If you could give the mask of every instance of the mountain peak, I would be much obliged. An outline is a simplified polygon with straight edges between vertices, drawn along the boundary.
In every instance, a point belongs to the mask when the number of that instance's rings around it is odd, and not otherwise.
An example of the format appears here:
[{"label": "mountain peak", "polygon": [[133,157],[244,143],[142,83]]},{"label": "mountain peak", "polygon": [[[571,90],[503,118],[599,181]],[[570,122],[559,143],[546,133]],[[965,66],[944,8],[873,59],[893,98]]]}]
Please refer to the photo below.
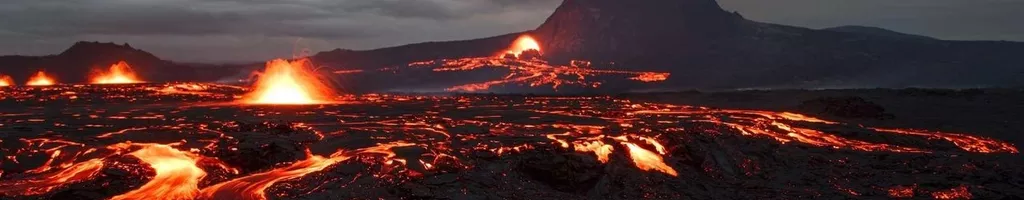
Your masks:
[{"label": "mountain peak", "polygon": [[79,41],[74,44],[63,52],[60,54],[63,55],[86,54],[97,53],[111,53],[115,52],[124,53],[141,53],[148,54],[148,53],[132,47],[129,44],[125,43],[121,45],[111,42],[107,42],[105,43],[101,42]]},{"label": "mountain peak", "polygon": [[723,10],[715,0],[565,0],[545,23],[531,33],[545,46],[546,53],[559,59],[596,58],[627,58],[633,55],[650,55],[650,52],[669,50],[678,45],[691,45],[734,32],[737,24],[742,18],[735,14]]}]

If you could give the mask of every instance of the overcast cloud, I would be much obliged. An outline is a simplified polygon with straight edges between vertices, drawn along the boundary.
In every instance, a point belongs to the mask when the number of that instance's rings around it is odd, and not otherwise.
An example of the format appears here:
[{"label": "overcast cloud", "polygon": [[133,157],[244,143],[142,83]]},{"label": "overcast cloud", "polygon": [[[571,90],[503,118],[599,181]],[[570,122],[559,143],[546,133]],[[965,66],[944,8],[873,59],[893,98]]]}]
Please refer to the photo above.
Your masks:
[{"label": "overcast cloud", "polygon": [[[314,52],[337,48],[368,49],[427,41],[471,39],[537,28],[561,1],[557,0],[1,0],[0,5],[0,54],[41,55],[58,53],[76,41],[110,41],[129,44],[170,60],[192,62],[226,62],[253,61],[292,55],[294,47],[308,48]],[[746,17],[754,20],[817,28],[852,24],[874,26],[947,39],[1024,41],[1024,26],[1020,25],[1024,15],[1024,0],[720,0],[725,9],[738,11]]]}]

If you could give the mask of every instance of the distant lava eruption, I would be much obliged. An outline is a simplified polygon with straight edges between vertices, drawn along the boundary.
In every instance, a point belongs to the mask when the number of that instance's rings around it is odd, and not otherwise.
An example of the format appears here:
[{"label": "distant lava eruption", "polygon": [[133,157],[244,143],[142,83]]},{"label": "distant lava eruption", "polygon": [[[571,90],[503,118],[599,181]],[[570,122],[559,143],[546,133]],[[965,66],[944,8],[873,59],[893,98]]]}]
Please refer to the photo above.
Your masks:
[{"label": "distant lava eruption", "polygon": [[9,76],[4,75],[0,75],[0,87],[12,86],[14,82],[13,83],[13,79]]},{"label": "distant lava eruption", "polygon": [[528,35],[521,35],[518,39],[514,41],[512,45],[505,53],[506,55],[510,54],[516,57],[520,57],[524,52],[532,50],[541,51],[540,44],[532,36]]},{"label": "distant lava eruption", "polygon": [[53,78],[48,76],[45,72],[41,71],[39,71],[32,77],[30,79],[26,84],[26,85],[31,86],[48,86],[53,85],[57,82]]},{"label": "distant lava eruption", "polygon": [[254,86],[253,91],[249,93],[244,97],[243,102],[249,104],[276,104],[295,105],[316,104],[327,103],[333,92],[329,86],[322,81],[324,80],[313,71],[311,61],[307,59],[302,59],[294,61],[289,61],[281,59],[276,59],[266,63],[266,69],[261,73],[257,73],[258,78]]},{"label": "distant lava eruption", "polygon": [[143,83],[136,75],[130,66],[126,62],[122,61],[115,64],[110,67],[109,71],[104,72],[100,72],[95,76],[93,78],[92,83],[97,84],[122,84]]}]

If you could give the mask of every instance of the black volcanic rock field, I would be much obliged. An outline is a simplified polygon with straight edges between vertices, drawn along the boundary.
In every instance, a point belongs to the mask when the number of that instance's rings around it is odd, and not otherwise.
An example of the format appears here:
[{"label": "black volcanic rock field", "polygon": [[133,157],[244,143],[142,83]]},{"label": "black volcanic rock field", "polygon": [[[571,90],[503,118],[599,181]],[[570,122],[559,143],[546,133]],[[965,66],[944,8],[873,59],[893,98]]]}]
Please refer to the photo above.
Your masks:
[{"label": "black volcanic rock field", "polygon": [[758,22],[722,9],[715,0],[565,0],[547,20],[533,30],[479,39],[414,44],[363,51],[337,49],[303,57],[245,64],[198,64],[169,61],[127,44],[79,42],[59,54],[44,56],[0,56],[0,134],[0,200],[57,199],[168,200],[219,199],[263,200],[268,199],[1024,199],[1024,160],[1019,148],[1024,144],[1024,89],[1024,43],[999,41],[949,41],[864,26],[844,26],[819,30]]},{"label": "black volcanic rock field", "polygon": [[[765,107],[786,98],[762,92],[722,94],[669,94],[623,97],[590,96],[458,95],[428,96],[392,95],[354,95],[338,97],[338,104],[281,106],[238,104],[236,97],[245,91],[239,87],[193,83],[160,84],[4,88],[0,106],[0,152],[3,158],[0,199],[359,199],[382,198],[473,199],[697,199],[890,198],[945,198],[1012,199],[1024,197],[1021,158],[1012,135],[975,136],[974,130],[925,129],[822,114],[806,115],[788,112],[727,109],[652,102],[683,102],[698,99],[720,99],[746,95],[743,99],[762,99]],[[851,94],[876,94],[864,101],[879,102],[903,124],[929,121],[925,117],[909,115],[885,102],[960,97],[907,96],[868,91],[846,91]],[[973,94],[975,99],[998,99],[1021,92]],[[828,97],[830,93],[804,91],[801,97]],[[938,91],[907,91],[898,93],[957,95]],[[942,105],[948,110],[973,110],[977,107]],[[1020,106],[998,103],[1012,110]],[[759,105],[753,100],[744,105]]]}]

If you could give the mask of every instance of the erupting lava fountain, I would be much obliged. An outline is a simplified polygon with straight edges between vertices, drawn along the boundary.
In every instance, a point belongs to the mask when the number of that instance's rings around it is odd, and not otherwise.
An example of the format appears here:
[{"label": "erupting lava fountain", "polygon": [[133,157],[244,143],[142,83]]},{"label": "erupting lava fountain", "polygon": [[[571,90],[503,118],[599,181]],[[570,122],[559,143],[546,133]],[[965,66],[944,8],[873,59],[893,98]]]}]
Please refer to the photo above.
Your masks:
[{"label": "erupting lava fountain", "polygon": [[26,84],[26,85],[31,86],[48,86],[53,85],[57,82],[52,78],[50,77],[42,71],[39,71],[36,75],[30,78],[30,79]]},{"label": "erupting lava fountain", "polygon": [[122,61],[115,64],[110,67],[109,71],[105,72],[99,72],[93,79],[92,83],[97,84],[124,84],[143,83],[136,75],[129,65],[126,62]]},{"label": "erupting lava fountain", "polygon": [[0,87],[12,86],[14,82],[13,83],[13,79],[9,76],[4,75],[0,75]]},{"label": "erupting lava fountain", "polygon": [[307,59],[301,59],[290,62],[282,59],[276,59],[271,61],[267,62],[265,70],[261,73],[257,73],[258,78],[253,87],[253,91],[245,95],[242,102],[249,104],[301,105],[329,103],[333,93],[331,87],[324,83],[320,76],[314,72],[311,61]]},{"label": "erupting lava fountain", "polygon": [[520,57],[523,52],[531,50],[535,50],[539,52],[541,51],[540,44],[535,39],[528,35],[521,35],[518,39],[514,41],[511,47],[504,54],[512,54],[516,56],[516,57]]}]

